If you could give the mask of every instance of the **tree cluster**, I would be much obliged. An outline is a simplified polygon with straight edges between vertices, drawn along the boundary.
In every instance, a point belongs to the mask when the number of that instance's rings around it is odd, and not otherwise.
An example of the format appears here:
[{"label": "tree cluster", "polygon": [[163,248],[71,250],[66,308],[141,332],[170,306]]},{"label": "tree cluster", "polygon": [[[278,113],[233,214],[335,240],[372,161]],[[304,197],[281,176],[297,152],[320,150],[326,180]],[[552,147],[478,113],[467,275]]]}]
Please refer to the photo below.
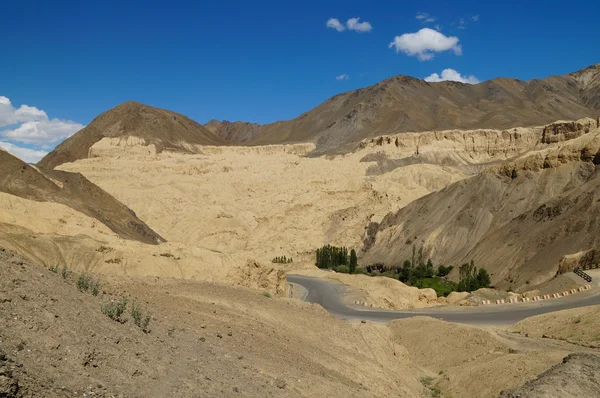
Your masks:
[{"label": "tree cluster", "polygon": [[331,269],[343,265],[348,265],[349,263],[348,249],[345,247],[339,247],[328,245],[326,245],[316,251],[316,266],[321,269]]},{"label": "tree cluster", "polygon": [[316,267],[323,269],[333,269],[338,272],[349,273],[355,273],[357,270],[357,258],[355,250],[351,248],[349,256],[347,247],[339,247],[328,245],[326,245],[316,251]]},{"label": "tree cluster", "polygon": [[483,268],[478,269],[475,265],[473,260],[469,263],[465,263],[459,267],[459,274],[460,280],[457,286],[457,291],[464,292],[462,291],[470,292],[482,288],[486,288],[490,287],[490,277],[487,271]]},{"label": "tree cluster", "polygon": [[293,262],[293,258],[288,258],[285,256],[279,256],[272,259],[272,263],[277,263],[286,264],[291,263]]}]

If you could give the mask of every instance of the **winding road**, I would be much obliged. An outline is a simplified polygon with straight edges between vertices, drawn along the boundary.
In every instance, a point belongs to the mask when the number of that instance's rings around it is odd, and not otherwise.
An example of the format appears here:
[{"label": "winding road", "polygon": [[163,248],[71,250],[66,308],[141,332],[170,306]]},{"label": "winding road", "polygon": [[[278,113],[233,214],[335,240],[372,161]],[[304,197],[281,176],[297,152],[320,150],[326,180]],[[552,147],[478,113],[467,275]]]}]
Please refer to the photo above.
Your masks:
[{"label": "winding road", "polygon": [[597,289],[581,292],[564,298],[535,302],[496,305],[473,307],[436,307],[421,309],[396,311],[379,309],[368,309],[356,306],[349,306],[343,302],[342,297],[346,288],[344,285],[328,282],[312,277],[296,275],[287,275],[288,282],[300,286],[306,290],[303,299],[308,302],[318,304],[338,318],[352,320],[365,320],[383,322],[417,316],[428,316],[452,322],[470,324],[504,325],[514,323],[529,317],[555,311],[600,304],[600,295]]}]

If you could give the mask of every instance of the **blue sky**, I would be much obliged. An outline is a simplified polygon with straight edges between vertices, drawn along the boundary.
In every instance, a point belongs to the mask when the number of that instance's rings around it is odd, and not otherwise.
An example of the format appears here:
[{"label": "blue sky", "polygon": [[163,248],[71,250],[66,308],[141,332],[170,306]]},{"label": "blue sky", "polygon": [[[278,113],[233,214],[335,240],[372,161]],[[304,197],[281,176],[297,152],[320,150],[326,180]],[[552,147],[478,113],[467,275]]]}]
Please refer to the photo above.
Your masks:
[{"label": "blue sky", "polygon": [[[461,1],[453,3],[438,1],[281,1],[113,2],[60,1],[46,2],[22,0],[2,2],[0,18],[4,38],[1,50],[0,77],[0,126],[0,145],[33,149],[39,153],[24,155],[31,161],[102,112],[129,99],[180,112],[202,123],[212,119],[242,120],[263,123],[292,118],[338,93],[373,84],[388,77],[401,74],[424,78],[436,73],[441,77],[457,78],[455,73],[441,74],[444,69],[451,69],[474,82],[502,76],[527,79],[571,72],[599,62],[597,20],[600,16],[600,2],[572,0],[568,3],[555,1]],[[333,18],[340,23],[327,28],[327,21]],[[21,106],[35,107],[29,112]]]}]

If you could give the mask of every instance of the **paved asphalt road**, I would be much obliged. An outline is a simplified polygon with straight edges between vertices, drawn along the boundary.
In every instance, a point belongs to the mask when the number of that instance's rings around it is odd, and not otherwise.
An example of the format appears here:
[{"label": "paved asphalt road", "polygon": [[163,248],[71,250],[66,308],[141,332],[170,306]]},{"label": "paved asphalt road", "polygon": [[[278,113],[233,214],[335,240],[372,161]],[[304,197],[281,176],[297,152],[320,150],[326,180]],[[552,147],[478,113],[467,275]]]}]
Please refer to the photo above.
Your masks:
[{"label": "paved asphalt road", "polygon": [[525,318],[545,313],[567,309],[600,304],[600,294],[594,289],[590,291],[581,292],[564,298],[535,302],[471,307],[444,307],[397,311],[378,309],[367,309],[356,306],[348,306],[341,299],[345,289],[344,285],[324,281],[316,278],[297,275],[288,275],[287,279],[291,283],[299,285],[306,289],[305,301],[319,304],[336,317],[344,319],[356,319],[383,322],[416,316],[428,316],[446,320],[450,322],[473,324],[504,325],[517,322]]}]

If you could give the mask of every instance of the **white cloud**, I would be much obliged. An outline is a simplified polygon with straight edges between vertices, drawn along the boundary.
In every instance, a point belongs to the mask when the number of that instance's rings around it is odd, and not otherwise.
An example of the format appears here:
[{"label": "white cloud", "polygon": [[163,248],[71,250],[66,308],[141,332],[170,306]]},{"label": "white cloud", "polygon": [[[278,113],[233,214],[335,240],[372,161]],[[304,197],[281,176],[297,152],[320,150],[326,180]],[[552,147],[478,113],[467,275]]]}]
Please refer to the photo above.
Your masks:
[{"label": "white cloud", "polygon": [[345,74],[341,74],[341,75],[336,76],[336,80],[340,81],[344,80],[348,80],[349,79],[349,75]]},{"label": "white cloud", "polygon": [[458,44],[459,40],[456,36],[448,37],[438,31],[428,28],[424,28],[415,33],[407,33],[400,36],[396,36],[393,41],[389,44],[389,48],[395,47],[396,52],[402,52],[410,56],[417,56],[422,61],[429,60],[435,57],[435,52],[441,52],[449,50],[453,50],[456,55],[462,55],[462,47]]},{"label": "white cloud", "polygon": [[0,136],[12,141],[16,141],[26,143],[34,143],[38,144],[47,143],[52,143],[69,137],[86,126],[84,126],[78,123],[55,119],[43,121],[35,121],[25,122],[15,129],[0,131]]},{"label": "white cloud", "polygon": [[48,153],[42,150],[38,150],[21,147],[15,145],[7,142],[0,141],[0,148],[2,148],[12,155],[16,156],[22,160],[28,163],[36,163]]},{"label": "white cloud", "polygon": [[339,32],[343,31],[346,29],[345,28],[340,22],[337,18],[329,18],[331,19],[327,20],[326,25],[329,29],[330,28],[337,30]]},{"label": "white cloud", "polygon": [[23,105],[17,109],[12,104],[9,98],[0,95],[0,127],[29,121],[42,120],[48,120],[46,112],[27,105]]},{"label": "white cloud", "polygon": [[416,18],[415,16],[416,19],[421,21],[424,23],[430,23],[435,22],[437,18],[433,17],[426,13],[417,13]]},{"label": "white cloud", "polygon": [[443,30],[441,28],[441,25],[437,24],[434,26],[435,30],[439,31]]},{"label": "white cloud", "polygon": [[[29,105],[22,105],[16,109],[6,96],[0,96],[0,128],[5,127],[5,129],[0,129],[0,139],[4,139],[0,143],[8,152],[13,154],[28,162],[34,162],[42,157],[58,142],[71,136],[86,126],[69,120],[61,120],[56,118],[50,119],[45,111]],[[30,144],[30,148],[17,146],[15,142]]]},{"label": "white cloud", "polygon": [[464,19],[465,18],[461,18],[459,22],[458,29],[465,29],[466,27],[466,23]]},{"label": "white cloud", "polygon": [[0,130],[0,136],[10,141],[39,144],[48,143],[52,143],[67,138],[84,127],[83,125],[69,120],[49,119],[46,112],[35,107],[26,105],[22,105],[18,108],[14,107],[9,98],[0,95],[0,127],[20,124],[12,129]]},{"label": "white cloud", "polygon": [[351,30],[363,33],[364,32],[370,32],[372,29],[372,25],[368,22],[359,22],[359,18],[352,18],[348,20],[346,24],[348,29]]},{"label": "white cloud", "polygon": [[449,68],[442,71],[441,76],[436,73],[431,74],[431,75],[424,78],[425,81],[430,82],[455,81],[463,83],[472,84],[476,84],[480,81],[473,75],[467,76],[463,76],[455,70]]},{"label": "white cloud", "polygon": [[346,27],[341,23],[337,18],[330,18],[326,23],[326,27],[334,29],[340,32],[344,31],[347,27],[349,31],[350,30],[362,33],[366,32],[370,32],[372,29],[372,25],[368,22],[359,22],[360,18],[352,18],[348,19],[346,23]]},{"label": "white cloud", "polygon": [[477,22],[478,22],[480,17],[479,15],[475,15],[471,17],[472,21]]}]

